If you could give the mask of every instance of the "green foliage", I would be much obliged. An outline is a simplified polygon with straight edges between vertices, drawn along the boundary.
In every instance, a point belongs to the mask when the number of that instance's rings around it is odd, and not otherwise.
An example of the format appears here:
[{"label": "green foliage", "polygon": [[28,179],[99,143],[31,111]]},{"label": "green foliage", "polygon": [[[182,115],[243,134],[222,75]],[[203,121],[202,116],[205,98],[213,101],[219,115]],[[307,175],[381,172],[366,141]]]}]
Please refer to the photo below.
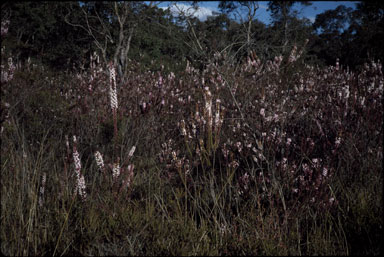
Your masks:
[{"label": "green foliage", "polygon": [[67,68],[71,68],[73,63],[80,64],[81,59],[84,46],[88,46],[91,42],[89,36],[78,34],[81,32],[79,28],[75,28],[65,23],[63,19],[68,3],[57,2],[53,3],[42,2],[17,2],[13,3],[9,2],[3,8],[2,12],[8,12],[10,21],[9,31],[7,36],[2,44],[6,46],[16,57],[16,61],[24,62],[29,58],[40,60],[43,63],[57,69]]},{"label": "green foliage", "polygon": [[[130,5],[127,25],[135,28],[128,57],[139,62],[142,66],[157,71],[162,65],[171,70],[178,70],[184,63],[186,55],[194,60],[199,59],[205,64],[217,52],[221,52],[225,49],[230,56],[234,55],[237,62],[247,55],[250,50],[255,50],[262,59],[269,59],[280,54],[287,54],[295,44],[302,44],[308,37],[310,40],[305,59],[311,59],[315,62],[333,65],[338,57],[343,64],[353,68],[370,58],[383,59],[382,47],[383,29],[382,5],[378,2],[360,3],[354,11],[341,5],[334,10],[329,10],[317,15],[313,27],[308,20],[297,18],[298,13],[293,11],[294,2],[271,1],[268,5],[274,21],[269,27],[256,19],[252,19],[251,42],[247,37],[248,24],[246,19],[242,24],[233,20],[230,15],[239,9],[253,6],[251,2],[224,1],[220,3],[221,13],[202,22],[196,19],[190,19],[194,32],[183,17],[175,18],[168,12],[154,6],[150,7],[141,3]],[[2,12],[10,21],[9,33],[2,43],[18,60],[24,62],[28,57],[46,64],[55,69],[72,68],[73,62],[77,67],[87,62],[90,54],[97,50],[94,39],[104,42],[103,31],[110,30],[111,39],[107,43],[107,58],[112,60],[119,33],[117,20],[113,16],[113,4],[93,3],[86,3],[81,6],[77,3],[9,3],[3,5]],[[83,11],[88,12],[90,25],[94,32],[92,36],[80,27],[87,27]],[[72,26],[63,20],[70,14],[72,18],[71,22],[80,26]],[[103,20],[104,27],[97,21],[95,11]],[[307,1],[299,3],[303,5],[308,5]],[[141,20],[135,26],[135,20]],[[202,49],[196,45],[201,44]],[[245,47],[245,42],[250,45]]]}]

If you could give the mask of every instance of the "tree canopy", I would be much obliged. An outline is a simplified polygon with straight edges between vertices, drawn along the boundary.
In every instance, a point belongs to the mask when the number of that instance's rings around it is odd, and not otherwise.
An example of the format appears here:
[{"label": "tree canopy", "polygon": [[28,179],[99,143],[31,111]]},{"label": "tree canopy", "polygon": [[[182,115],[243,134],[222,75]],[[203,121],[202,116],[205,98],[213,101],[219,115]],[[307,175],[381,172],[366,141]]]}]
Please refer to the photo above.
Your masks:
[{"label": "tree canopy", "polygon": [[[41,2],[7,2],[2,4],[2,20],[9,20],[9,32],[6,38],[2,39],[2,46],[14,56],[17,61],[23,62],[31,58],[55,69],[70,68],[74,65],[78,67],[87,62],[92,52],[97,51],[105,63],[112,60],[120,68],[121,76],[127,68],[128,60],[134,60],[152,69],[158,69],[161,64],[174,68],[190,59],[206,62],[217,53],[226,53],[235,62],[240,61],[252,51],[256,52],[259,58],[270,59],[277,55],[287,55],[293,47],[302,45],[309,39],[303,58],[309,59],[318,64],[334,64],[338,57],[341,63],[352,68],[361,64],[369,58],[383,59],[383,3],[379,1],[356,3],[356,10],[340,5],[335,10],[328,10],[318,15],[313,24],[307,18],[299,18],[297,12],[293,10],[294,1],[270,1],[268,5],[273,21],[269,26],[257,19],[258,9],[258,2],[250,1],[222,1],[219,5],[220,12],[203,21],[191,16],[175,16],[168,10],[163,10],[153,3],[139,2]],[[239,19],[233,19],[235,13],[244,15]],[[200,1],[193,1],[194,6],[198,8]],[[306,0],[297,4],[310,5]]]}]

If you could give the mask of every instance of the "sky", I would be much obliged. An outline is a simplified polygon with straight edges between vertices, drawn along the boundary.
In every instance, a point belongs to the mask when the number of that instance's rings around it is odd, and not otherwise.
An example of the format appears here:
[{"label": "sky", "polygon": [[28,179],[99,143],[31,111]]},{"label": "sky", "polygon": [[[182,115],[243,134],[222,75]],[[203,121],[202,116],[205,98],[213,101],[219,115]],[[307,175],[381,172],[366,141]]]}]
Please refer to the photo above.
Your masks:
[{"label": "sky", "polygon": [[[335,8],[340,5],[344,5],[347,7],[355,8],[355,6],[358,1],[311,1],[312,5],[307,7],[301,6],[300,4],[294,5],[294,9],[300,11],[299,17],[304,17],[308,18],[312,22],[314,22],[317,14],[319,14],[327,10],[331,10]],[[206,20],[208,16],[212,15],[212,12],[219,12],[219,1],[207,1],[199,3],[199,10],[196,11],[191,8],[191,2],[177,1],[176,3],[180,10],[189,10],[198,18],[202,21]],[[268,25],[271,23],[271,18],[269,12],[267,11],[268,1],[258,1],[259,5],[259,8],[256,13],[256,18],[262,22]],[[157,6],[164,9],[170,7],[170,2],[163,2]],[[175,6],[171,6],[171,11],[177,14],[178,10]]]}]

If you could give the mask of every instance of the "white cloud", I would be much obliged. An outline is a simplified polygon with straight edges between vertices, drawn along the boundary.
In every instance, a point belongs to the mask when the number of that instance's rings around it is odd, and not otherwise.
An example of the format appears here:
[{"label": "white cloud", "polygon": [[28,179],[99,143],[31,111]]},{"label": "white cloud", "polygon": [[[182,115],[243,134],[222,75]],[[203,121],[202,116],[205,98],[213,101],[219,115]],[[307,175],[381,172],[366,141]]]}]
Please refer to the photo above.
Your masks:
[{"label": "white cloud", "polygon": [[169,8],[173,15],[178,15],[183,12],[187,15],[192,15],[197,18],[201,21],[205,21],[206,20],[208,16],[212,16],[214,11],[218,8],[202,7],[198,7],[197,11],[196,9],[195,9],[190,5],[182,4],[178,3],[167,7],[159,7],[163,9],[167,9]]},{"label": "white cloud", "polygon": [[313,23],[314,23],[316,18],[312,16],[308,16],[310,17],[306,17]]}]

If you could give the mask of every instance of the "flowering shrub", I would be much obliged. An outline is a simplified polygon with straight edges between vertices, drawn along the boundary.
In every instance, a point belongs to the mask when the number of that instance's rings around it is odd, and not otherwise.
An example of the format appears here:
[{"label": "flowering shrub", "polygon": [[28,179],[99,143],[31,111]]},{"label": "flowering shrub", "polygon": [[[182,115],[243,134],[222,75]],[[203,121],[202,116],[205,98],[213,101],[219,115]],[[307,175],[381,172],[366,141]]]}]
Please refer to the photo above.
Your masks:
[{"label": "flowering shrub", "polygon": [[[197,102],[196,113],[189,117],[184,115],[177,123],[184,143],[175,148],[164,143],[161,160],[167,159],[167,169],[182,170],[180,177],[200,166],[212,167],[213,155],[221,156],[221,165],[236,168],[238,192],[244,197],[254,193],[269,204],[273,202],[275,206],[281,206],[281,211],[293,215],[303,208],[311,207],[328,209],[334,207],[337,202],[329,182],[337,171],[345,144],[363,127],[367,125],[367,119],[374,119],[369,122],[373,126],[368,129],[378,136],[382,134],[382,110],[383,78],[380,62],[367,64],[360,75],[341,69],[338,65],[324,69],[307,66],[302,67],[303,71],[291,75],[290,81],[284,81],[294,60],[289,61],[285,66],[281,66],[282,57],[276,57],[274,61],[261,64],[260,60],[248,58],[238,72],[228,74],[229,67],[217,67],[213,65],[203,72],[202,85],[204,93],[204,103]],[[222,117],[218,100],[215,122],[219,126],[213,126],[212,98],[228,98],[228,88],[232,96],[225,102],[226,117]],[[191,81],[198,82],[197,76],[187,65],[187,72],[193,76]],[[219,168],[221,174],[215,172],[215,180],[223,174],[230,174]],[[359,143],[359,147],[363,147],[366,143],[361,135]],[[375,144],[376,151],[381,152],[383,147],[379,144]],[[208,85],[216,90],[211,94]],[[259,92],[251,91],[259,88]],[[370,98],[368,106],[366,100]]]},{"label": "flowering shrub", "polygon": [[[65,210],[65,221],[59,220],[63,234],[69,219],[83,229],[94,229],[100,224],[92,226],[94,220],[105,219],[106,225],[114,228],[131,219],[135,210],[141,214],[133,221],[151,224],[142,217],[156,212],[156,222],[182,217],[201,230],[217,229],[217,241],[230,237],[232,244],[244,245],[244,235],[265,239],[264,229],[273,234],[277,226],[282,231],[297,230],[310,214],[317,217],[331,213],[337,215],[347,200],[343,189],[358,182],[364,184],[365,174],[380,179],[382,166],[383,81],[382,66],[379,61],[367,63],[360,71],[352,72],[338,64],[324,68],[313,67],[301,62],[302,51],[294,48],[289,56],[278,56],[264,63],[253,53],[237,67],[224,61],[225,56],[216,55],[203,71],[198,71],[188,63],[184,71],[177,73],[139,71],[140,64],[132,62],[126,82],[117,77],[113,66],[100,64],[97,55],[92,54],[89,69],[67,76],[49,76],[49,72],[37,69],[13,72],[13,78],[1,85],[6,97],[1,99],[2,137],[6,139],[2,151],[23,151],[26,146],[39,153],[45,138],[52,150],[52,158],[60,161],[48,167],[57,167],[54,173],[43,169],[36,178],[43,178],[33,195],[37,195],[39,207],[50,208],[49,201],[61,201],[55,205]],[[86,213],[86,225],[70,216],[72,205],[66,202],[78,195],[81,199],[75,207]],[[11,143],[25,126],[25,143]],[[25,161],[2,162],[10,171]],[[304,241],[306,232],[291,236]],[[68,135],[73,135],[73,146],[71,151]],[[271,244],[281,243],[271,236]],[[134,231],[129,225],[123,229]],[[66,145],[61,144],[66,134]],[[198,235],[200,241],[207,235]],[[3,119],[8,121],[3,129]],[[100,211],[107,215],[98,217]]]},{"label": "flowering shrub", "polygon": [[[285,213],[293,214],[303,208],[332,208],[337,202],[329,184],[338,167],[345,143],[363,127],[367,127],[367,119],[371,119],[368,124],[380,124],[382,117],[383,76],[380,62],[367,64],[361,73],[354,73],[336,66],[323,69],[297,63],[299,55],[294,48],[286,64],[280,56],[264,63],[252,54],[235,73],[231,65],[218,66],[216,62],[211,64],[200,74],[188,64],[184,73],[166,75],[147,72],[139,74],[131,73],[127,84],[118,84],[110,66],[109,93],[114,123],[114,137],[116,141],[118,121],[126,117],[139,120],[154,116],[147,142],[157,141],[158,156],[165,169],[162,173],[169,178],[179,177],[178,183],[187,183],[189,188],[197,184],[212,183],[237,188],[231,191],[234,197],[246,198],[253,194],[259,195],[257,202],[275,203]],[[107,121],[108,114],[106,93],[107,81],[102,69],[93,65],[91,81],[87,81],[88,74],[79,75],[80,86],[69,90],[65,97],[77,100],[75,113],[94,114],[94,128]],[[112,165],[113,176],[118,177],[120,173],[119,161],[115,160]],[[201,171],[210,172],[213,176],[198,182],[197,174],[202,175]],[[375,136],[382,134],[380,126],[369,125]],[[117,109],[117,87],[121,105]],[[165,130],[172,138],[160,136]],[[100,155],[96,155],[101,170]],[[381,146],[377,145],[372,147],[379,151]],[[295,69],[301,69],[301,72],[291,73]]]}]

